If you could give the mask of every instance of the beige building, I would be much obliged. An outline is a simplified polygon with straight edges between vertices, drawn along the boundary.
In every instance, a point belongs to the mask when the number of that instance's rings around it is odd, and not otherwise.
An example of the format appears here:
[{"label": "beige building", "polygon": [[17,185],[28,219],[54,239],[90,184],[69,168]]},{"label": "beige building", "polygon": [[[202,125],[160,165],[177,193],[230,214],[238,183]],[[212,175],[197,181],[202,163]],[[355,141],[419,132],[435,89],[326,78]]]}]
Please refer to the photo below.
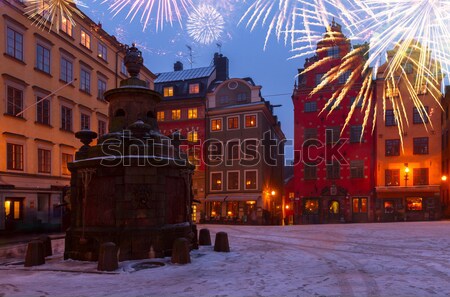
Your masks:
[{"label": "beige building", "polygon": [[[89,129],[101,134],[107,133],[108,105],[103,98],[104,91],[118,86],[119,81],[127,76],[126,69],[123,64],[124,48],[119,42],[86,16],[82,18],[75,16],[75,27],[66,19],[61,16],[59,32],[53,28],[37,28],[25,14],[26,5],[21,2],[13,0],[0,0],[1,11],[0,26],[0,49],[2,53],[0,67],[0,91],[2,104],[0,106],[0,229],[9,231],[37,229],[59,229],[64,209],[62,205],[64,191],[69,184],[70,173],[67,168],[67,163],[72,161],[80,143],[75,137],[75,132],[84,129]],[[141,71],[141,77],[153,90],[153,81],[155,77],[147,68]]]},{"label": "beige building", "polygon": [[[400,75],[395,79],[400,82],[395,86],[389,85],[383,74],[386,64],[379,69],[376,84],[376,93],[378,105],[376,131],[376,200],[375,221],[384,221],[432,220],[441,218],[441,197],[440,193],[441,179],[441,118],[442,110],[438,103],[441,98],[440,87],[438,83],[434,87],[425,83],[416,85],[416,92],[423,105],[422,112],[414,107],[410,94],[407,90],[405,75],[414,83],[417,73],[413,62],[404,61],[403,66],[405,73],[399,80]],[[381,108],[383,95],[387,99],[391,95],[397,99],[402,97],[406,116],[403,120],[403,131],[399,133],[398,122],[395,118],[393,105],[387,100],[385,111]],[[392,51],[388,55],[388,59],[392,58]],[[414,59],[414,51],[410,56]],[[440,77],[435,78],[440,81]]]}]

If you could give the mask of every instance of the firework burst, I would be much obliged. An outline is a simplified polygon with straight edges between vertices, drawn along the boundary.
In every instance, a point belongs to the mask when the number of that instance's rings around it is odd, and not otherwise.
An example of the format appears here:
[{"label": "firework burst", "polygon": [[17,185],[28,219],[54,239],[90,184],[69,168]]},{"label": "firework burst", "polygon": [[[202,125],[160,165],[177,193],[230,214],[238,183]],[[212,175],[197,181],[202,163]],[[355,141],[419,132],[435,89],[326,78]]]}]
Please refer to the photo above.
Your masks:
[{"label": "firework burst", "polygon": [[23,3],[27,6],[25,12],[28,16],[28,18],[33,20],[33,24],[41,28],[45,28],[49,23],[49,31],[54,24],[56,31],[59,31],[60,27],[60,22],[63,16],[67,20],[74,26],[75,25],[74,16],[75,15],[79,16],[80,18],[84,18],[84,15],[77,9],[76,4],[81,4],[76,1],[68,0],[28,0]]},{"label": "firework burst", "polygon": [[169,23],[172,27],[174,19],[175,21],[176,19],[182,28],[182,14],[185,13],[189,15],[194,6],[192,0],[103,0],[103,3],[108,3],[110,9],[114,16],[123,11],[128,11],[126,18],[130,18],[131,22],[139,13],[141,16],[140,21],[143,25],[143,30],[145,30],[152,19],[156,17],[156,31],[164,29],[164,23]]},{"label": "firework burst", "polygon": [[200,5],[189,17],[186,25],[189,36],[193,38],[197,42],[204,44],[210,44],[215,41],[218,41],[223,31],[225,23],[223,18],[221,14],[213,7],[209,5]]}]

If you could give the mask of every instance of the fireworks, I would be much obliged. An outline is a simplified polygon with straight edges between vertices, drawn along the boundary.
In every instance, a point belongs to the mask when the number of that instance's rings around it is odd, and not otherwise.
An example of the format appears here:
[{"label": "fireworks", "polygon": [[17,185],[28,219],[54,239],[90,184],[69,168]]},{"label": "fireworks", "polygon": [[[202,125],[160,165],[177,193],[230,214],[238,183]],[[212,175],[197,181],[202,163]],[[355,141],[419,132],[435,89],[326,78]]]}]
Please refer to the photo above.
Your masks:
[{"label": "fireworks", "polygon": [[[26,13],[30,19],[33,19],[33,23],[39,27],[44,27],[48,24],[50,24],[49,29],[50,30],[52,25],[55,25],[55,28],[58,32],[60,28],[60,20],[70,22],[73,27],[76,24],[72,16],[77,15],[81,18],[84,18],[84,16],[76,7],[77,2],[70,0],[28,0],[24,2],[27,6]],[[65,20],[62,19],[63,16]]]},{"label": "fireworks", "polygon": [[187,29],[189,36],[193,38],[197,42],[204,44],[210,44],[215,41],[218,41],[223,31],[225,22],[221,14],[217,12],[215,8],[209,5],[200,5],[189,17],[187,23]]},{"label": "fireworks", "polygon": [[[165,22],[169,22],[172,27],[174,19],[176,19],[182,27],[182,12],[189,14],[193,8],[193,4],[192,0],[103,0],[103,3],[111,3],[109,8],[115,17],[119,13],[126,10],[128,11],[126,18],[131,18],[131,22],[140,13],[141,15],[140,20],[143,25],[143,30],[145,30],[152,18],[156,17],[156,30],[162,30]],[[155,11],[156,9],[156,15],[154,16]]]}]

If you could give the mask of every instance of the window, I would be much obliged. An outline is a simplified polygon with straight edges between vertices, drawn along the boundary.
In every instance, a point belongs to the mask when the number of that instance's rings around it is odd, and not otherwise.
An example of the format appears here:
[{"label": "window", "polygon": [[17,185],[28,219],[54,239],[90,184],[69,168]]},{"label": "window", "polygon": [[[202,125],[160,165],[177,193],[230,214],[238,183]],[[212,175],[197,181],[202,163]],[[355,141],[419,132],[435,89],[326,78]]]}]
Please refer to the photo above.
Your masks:
[{"label": "window", "polygon": [[36,121],[41,124],[50,125],[50,100],[48,99],[41,100],[44,98],[37,96],[37,102],[36,106],[37,110]]},{"label": "window", "polygon": [[68,168],[68,163],[74,162],[73,161],[73,155],[64,153],[62,153],[62,175],[70,175],[70,172]]},{"label": "window", "polygon": [[367,213],[368,207],[367,200],[368,200],[367,198],[363,198],[355,197],[352,201],[352,207],[353,213]]},{"label": "window", "polygon": [[20,33],[8,27],[7,28],[7,54],[17,59],[22,61],[23,59],[23,35]]},{"label": "window", "polygon": [[[360,108],[362,107],[363,99],[361,98],[360,97],[356,105],[356,108]],[[350,106],[354,106],[353,105],[357,97],[350,97]]]},{"label": "window", "polygon": [[239,141],[228,141],[227,144],[227,160],[237,160],[239,159],[239,155],[240,147]]},{"label": "window", "polygon": [[188,119],[197,119],[198,115],[198,109],[196,108],[189,108],[188,111]]},{"label": "window", "polygon": [[106,121],[100,120],[98,120],[98,137],[100,137],[106,134]]},{"label": "window", "polygon": [[399,156],[400,154],[400,140],[398,139],[391,139],[385,141],[385,156]]},{"label": "window", "polygon": [[174,95],[174,88],[172,87],[164,87],[163,89],[163,93],[164,97],[170,97]]},{"label": "window", "polygon": [[211,122],[211,131],[221,131],[222,129],[222,120],[220,119],[212,119]]},{"label": "window", "polygon": [[81,45],[89,49],[91,48],[91,36],[83,29],[81,29]]},{"label": "window", "polygon": [[[19,113],[23,111],[23,91],[10,86],[7,86],[7,114],[15,116]],[[23,114],[22,114],[17,117],[23,117]]]},{"label": "window", "polygon": [[80,74],[80,90],[86,92],[86,93],[90,93],[90,81],[91,77],[90,71],[84,70],[86,69],[81,69]]},{"label": "window", "polygon": [[158,111],[157,114],[157,121],[160,121],[161,122],[165,120],[165,112],[163,111]]},{"label": "window", "polygon": [[317,199],[306,199],[305,202],[304,209],[304,213],[307,214],[318,214],[319,212],[319,203]]},{"label": "window", "polygon": [[239,184],[239,171],[231,171],[227,172],[227,189],[230,190],[238,190],[240,189]]},{"label": "window", "polygon": [[189,94],[198,94],[200,91],[200,87],[199,83],[194,83],[196,84],[189,84]]},{"label": "window", "polygon": [[422,137],[418,138],[413,138],[413,154],[420,155],[425,155],[429,153],[428,148],[428,141],[429,141],[428,137]]},{"label": "window", "polygon": [[24,154],[23,147],[22,145],[7,143],[7,169],[12,170],[19,170],[23,171],[24,167]]},{"label": "window", "polygon": [[23,218],[23,202],[24,198],[10,198],[6,197],[5,200],[5,215],[8,219],[9,220],[22,220]]},{"label": "window", "polygon": [[249,128],[256,127],[257,125],[256,115],[246,115],[245,118],[245,128]]},{"label": "window", "polygon": [[428,106],[424,106],[422,110],[421,109],[423,119],[422,119],[418,109],[415,106],[413,109],[413,123],[415,124],[419,124],[428,123]]},{"label": "window", "polygon": [[216,142],[211,142],[208,147],[208,150],[209,160],[214,161],[219,161],[221,160],[223,155],[222,151],[223,146],[221,142],[214,141]]},{"label": "window", "polygon": [[409,211],[422,211],[423,209],[423,207],[422,198],[418,197],[407,197],[406,200],[406,210]]},{"label": "window", "polygon": [[391,109],[389,109],[385,111],[385,126],[396,126],[397,124],[397,122],[395,118],[394,111]]},{"label": "window", "polygon": [[61,129],[67,131],[72,131],[72,109],[65,106],[61,106]]},{"label": "window", "polygon": [[247,94],[245,93],[240,93],[238,94],[237,95],[237,102],[243,102],[247,100]]},{"label": "window", "polygon": [[331,102],[327,102],[330,101],[330,99],[325,100],[328,101],[326,102],[327,106],[326,104],[326,109],[327,111],[331,111],[333,107],[334,106],[335,106],[334,109],[332,110],[339,110],[340,108],[340,104],[336,106],[335,105],[337,100],[337,98],[335,98],[331,100]]},{"label": "window", "polygon": [[317,102],[315,101],[308,101],[310,102],[305,102],[304,107],[304,111],[307,112],[316,112],[317,110]]},{"label": "window", "polygon": [[36,1],[35,4],[37,6],[36,11],[44,18],[49,21],[51,17],[50,16],[50,6],[49,1],[51,0],[38,0],[40,1]]},{"label": "window", "polygon": [[237,116],[233,117],[229,117],[228,120],[228,124],[227,129],[230,130],[239,129],[239,117]]},{"label": "window", "polygon": [[360,125],[356,126],[351,126],[350,129],[350,142],[353,143],[358,143],[362,142],[361,135],[362,137],[362,126]]},{"label": "window", "polygon": [[335,58],[339,58],[339,47],[337,46],[333,46],[328,48],[328,56],[331,57]]},{"label": "window", "polygon": [[100,78],[99,77],[97,85],[98,89],[97,96],[98,99],[104,99],[104,92],[106,91],[107,85],[106,81]]},{"label": "window", "polygon": [[198,132],[196,131],[191,131],[189,132],[188,132],[187,136],[187,140],[191,142],[197,142],[198,140]]},{"label": "window", "polygon": [[249,170],[245,171],[245,189],[248,190],[256,190],[257,188],[257,171],[255,170]]},{"label": "window", "polygon": [[330,164],[326,166],[327,175],[327,179],[339,179],[340,177],[340,166],[339,162],[335,161],[334,160],[333,164]]},{"label": "window", "polygon": [[316,180],[317,178],[317,165],[315,164],[305,164],[304,167],[304,179],[307,180]]},{"label": "window", "polygon": [[72,37],[73,35],[73,26],[71,22],[65,16],[61,16],[61,30],[65,33]]},{"label": "window", "polygon": [[428,185],[429,183],[429,169],[427,168],[414,168],[413,171],[413,184],[414,186],[421,185]]},{"label": "window", "polygon": [[212,172],[211,175],[211,191],[221,191],[222,189],[222,173],[220,172]]},{"label": "window", "polygon": [[362,160],[352,160],[354,161],[350,161],[350,177],[353,178],[364,178],[364,161]]},{"label": "window", "polygon": [[219,103],[220,105],[224,105],[228,103],[229,99],[229,97],[227,96],[221,96],[219,99]]},{"label": "window", "polygon": [[304,133],[304,140],[317,139],[317,128],[305,128]]},{"label": "window", "polygon": [[85,114],[81,113],[81,121],[80,119],[81,125],[81,130],[90,130],[90,116]]},{"label": "window", "polygon": [[106,45],[100,42],[98,44],[98,57],[99,57],[104,60],[107,61],[107,49]]},{"label": "window", "polygon": [[387,84],[386,86],[385,93],[387,98],[399,97],[399,91],[397,87]]},{"label": "window", "polygon": [[128,72],[125,64],[123,58],[121,61],[121,68],[120,72],[125,75],[128,75]]},{"label": "window", "polygon": [[73,79],[73,66],[72,62],[67,59],[63,57],[61,57],[60,68],[60,79],[65,82],[71,82]]},{"label": "window", "polygon": [[39,44],[37,44],[37,48],[36,65],[37,69],[47,73],[50,73],[50,50],[43,46]]},{"label": "window", "polygon": [[394,212],[394,202],[392,201],[384,201],[384,213],[389,214],[395,213]]},{"label": "window", "polygon": [[50,173],[51,171],[51,151],[49,150],[42,149],[38,149],[38,172],[41,173]]},{"label": "window", "polygon": [[400,184],[400,170],[398,169],[386,169],[385,172],[385,185],[388,186],[399,186]]},{"label": "window", "polygon": [[181,110],[179,109],[175,109],[177,110],[172,110],[172,120],[180,120],[181,118]]},{"label": "window", "polygon": [[315,84],[316,86],[320,84],[322,80],[323,75],[324,76],[323,72],[322,74],[316,74],[315,77]]},{"label": "window", "polygon": [[340,138],[340,132],[341,128],[339,126],[336,126],[332,127],[327,127],[325,132],[326,134],[326,143],[329,144],[333,144],[338,142]]},{"label": "window", "polygon": [[347,83],[348,80],[351,74],[351,71],[348,71],[344,72],[340,77],[339,75],[338,82],[339,84],[343,84]]}]

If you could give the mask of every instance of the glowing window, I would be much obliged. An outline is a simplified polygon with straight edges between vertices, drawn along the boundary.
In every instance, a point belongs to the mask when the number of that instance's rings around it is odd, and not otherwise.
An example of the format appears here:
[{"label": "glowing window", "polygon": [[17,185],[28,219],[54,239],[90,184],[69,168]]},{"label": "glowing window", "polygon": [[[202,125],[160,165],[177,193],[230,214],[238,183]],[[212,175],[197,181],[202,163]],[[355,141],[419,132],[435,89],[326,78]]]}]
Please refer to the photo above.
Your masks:
[{"label": "glowing window", "polygon": [[197,119],[198,115],[198,109],[196,108],[189,108],[188,111],[188,119]]},{"label": "glowing window", "polygon": [[163,93],[164,97],[170,97],[174,95],[174,91],[173,87],[164,87],[163,89]]},{"label": "glowing window", "polygon": [[91,48],[91,36],[83,29],[81,29],[81,44],[85,47],[89,49]]},{"label": "glowing window", "polygon": [[220,119],[214,119],[212,120],[211,121],[211,131],[221,131],[222,129],[222,120]]},{"label": "glowing window", "polygon": [[248,128],[256,127],[257,126],[256,115],[246,115],[245,118],[245,127]]},{"label": "glowing window", "polygon": [[172,110],[172,120],[180,120],[181,118],[181,110],[179,109],[175,109],[177,110]]},{"label": "glowing window", "polygon": [[418,197],[407,197],[406,200],[406,210],[409,211],[422,211],[423,209],[423,207],[422,198]]},{"label": "glowing window", "polygon": [[196,84],[190,84],[189,87],[189,94],[198,94],[200,91],[200,87],[198,83],[194,83]]}]

